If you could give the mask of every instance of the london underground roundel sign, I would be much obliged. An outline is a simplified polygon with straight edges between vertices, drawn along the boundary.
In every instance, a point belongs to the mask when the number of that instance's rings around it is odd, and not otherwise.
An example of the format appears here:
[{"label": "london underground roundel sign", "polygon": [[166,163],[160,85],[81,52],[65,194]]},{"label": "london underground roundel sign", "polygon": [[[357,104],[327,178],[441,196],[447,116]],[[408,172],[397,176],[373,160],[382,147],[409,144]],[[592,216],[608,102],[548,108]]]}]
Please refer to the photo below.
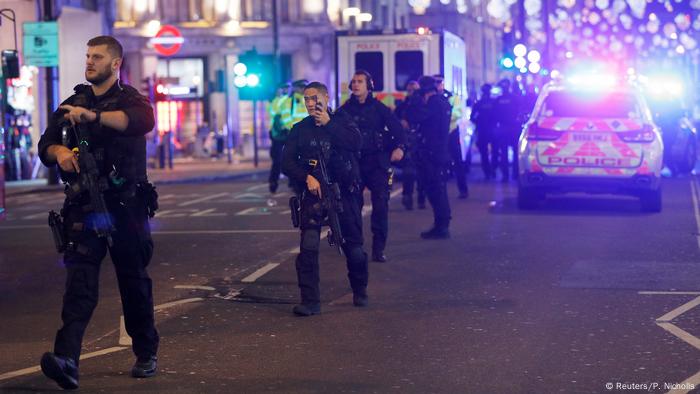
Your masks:
[{"label": "london underground roundel sign", "polygon": [[175,26],[169,25],[163,25],[156,35],[150,40],[156,52],[164,56],[172,56],[178,52],[184,42],[184,39],[179,31]]}]

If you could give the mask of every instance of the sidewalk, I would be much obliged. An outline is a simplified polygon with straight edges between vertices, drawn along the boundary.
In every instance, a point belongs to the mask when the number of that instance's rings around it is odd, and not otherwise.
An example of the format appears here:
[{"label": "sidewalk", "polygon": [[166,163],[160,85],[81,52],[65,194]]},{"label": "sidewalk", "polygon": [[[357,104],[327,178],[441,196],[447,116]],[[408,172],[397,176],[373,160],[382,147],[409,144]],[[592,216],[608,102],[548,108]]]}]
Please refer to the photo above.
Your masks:
[{"label": "sidewalk", "polygon": [[[211,159],[178,158],[173,160],[173,169],[148,168],[148,174],[149,180],[156,185],[170,184],[193,183],[201,182],[231,180],[239,179],[248,177],[260,179],[266,179],[270,166],[269,155],[260,151],[258,167],[254,167],[253,158],[235,158],[229,165],[227,158]],[[64,185],[48,185],[46,179],[23,181],[11,181],[5,183],[6,196],[31,193],[62,190]]]}]

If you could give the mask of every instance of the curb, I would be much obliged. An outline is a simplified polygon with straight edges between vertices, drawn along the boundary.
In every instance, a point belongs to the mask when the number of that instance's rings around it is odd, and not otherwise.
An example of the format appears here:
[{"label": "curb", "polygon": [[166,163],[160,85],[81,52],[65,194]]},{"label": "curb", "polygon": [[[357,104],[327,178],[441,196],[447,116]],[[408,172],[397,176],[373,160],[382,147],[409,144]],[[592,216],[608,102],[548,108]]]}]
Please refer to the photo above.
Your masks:
[{"label": "curb", "polygon": [[[269,169],[259,169],[257,170],[245,171],[240,173],[219,175],[207,175],[187,177],[182,179],[160,180],[152,180],[153,185],[165,185],[188,184],[228,181],[246,179],[244,178],[258,179],[263,178],[265,174],[269,173]],[[63,190],[63,184],[56,185],[48,185],[36,187],[31,189],[12,192],[15,187],[22,187],[20,186],[12,186],[5,189],[5,196],[9,197],[29,194],[54,192]]]}]

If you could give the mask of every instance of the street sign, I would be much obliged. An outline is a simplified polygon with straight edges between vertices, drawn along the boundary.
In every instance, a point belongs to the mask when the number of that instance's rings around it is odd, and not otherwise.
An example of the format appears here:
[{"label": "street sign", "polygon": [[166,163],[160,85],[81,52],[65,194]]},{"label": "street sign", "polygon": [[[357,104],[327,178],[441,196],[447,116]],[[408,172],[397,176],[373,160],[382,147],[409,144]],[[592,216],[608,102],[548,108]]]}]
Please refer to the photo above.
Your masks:
[{"label": "street sign", "polygon": [[169,25],[163,25],[154,38],[151,38],[150,42],[152,43],[155,50],[160,54],[164,56],[172,56],[178,52],[184,42],[184,39],[179,31],[175,26]]},{"label": "street sign", "polygon": [[58,22],[23,22],[24,44],[24,64],[44,67],[53,67],[59,65],[58,26]]}]

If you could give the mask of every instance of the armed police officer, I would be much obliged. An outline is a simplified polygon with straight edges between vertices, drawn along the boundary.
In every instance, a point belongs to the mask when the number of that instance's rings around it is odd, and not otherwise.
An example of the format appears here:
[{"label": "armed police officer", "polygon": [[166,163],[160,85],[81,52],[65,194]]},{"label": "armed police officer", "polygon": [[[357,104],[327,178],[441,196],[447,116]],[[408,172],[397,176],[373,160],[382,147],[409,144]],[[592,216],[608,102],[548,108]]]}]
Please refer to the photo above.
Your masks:
[{"label": "armed police officer", "polygon": [[498,147],[495,140],[496,114],[496,104],[491,95],[492,85],[488,84],[484,84],[481,88],[481,96],[478,101],[474,104],[470,117],[470,121],[475,125],[476,143],[480,153],[482,170],[487,181],[495,178],[495,170],[498,164]]},{"label": "armed police officer", "polygon": [[373,236],[372,251],[372,259],[377,262],[386,262],[384,251],[388,235],[388,208],[392,173],[391,168],[391,163],[400,161],[404,155],[405,147],[405,140],[404,131],[398,119],[393,115],[388,107],[373,97],[374,84],[371,75],[366,70],[357,70],[350,81],[352,94],[348,101],[340,107],[339,111],[348,114],[359,128],[362,134],[362,143],[360,169],[362,181],[362,188],[366,187],[370,190],[372,203],[371,226]]},{"label": "armed police officer", "polygon": [[448,141],[448,150],[450,157],[450,163],[449,168],[455,177],[459,193],[457,198],[464,199],[468,198],[469,193],[464,160],[462,153],[461,139],[458,122],[462,118],[463,110],[461,97],[445,89],[444,84],[444,77],[439,74],[432,76],[436,80],[438,93],[446,97],[451,107],[451,112]]},{"label": "armed police officer", "polygon": [[417,166],[424,189],[433,210],[434,218],[433,228],[420,234],[423,239],[445,239],[450,237],[449,228],[451,213],[446,188],[446,172],[449,162],[449,158],[447,145],[451,113],[451,107],[447,99],[438,93],[436,80],[429,76],[424,76],[419,79],[421,100],[409,109],[408,114],[409,120],[418,124],[419,134],[417,145]]},{"label": "armed police officer", "polygon": [[[319,253],[321,229],[333,215],[337,215],[343,239],[340,243],[347,262],[348,276],[353,293],[353,305],[360,307],[368,306],[367,292],[368,274],[367,256],[363,250],[360,177],[357,156],[362,145],[362,136],[350,117],[341,112],[331,113],[328,108],[329,97],[327,87],[319,82],[311,82],[304,90],[304,102],[309,115],[293,127],[284,149],[282,170],[289,178],[302,186],[301,200],[298,221],[301,231],[300,252],[296,260],[296,268],[301,297],[301,303],[293,308],[295,315],[308,316],[320,313],[319,266]],[[327,201],[330,183],[336,183],[338,188],[332,188],[340,204],[333,212],[329,212]]]},{"label": "armed police officer", "polygon": [[413,210],[413,195],[414,187],[417,191],[417,201],[419,209],[425,209],[425,194],[422,185],[417,177],[417,172],[415,159],[416,155],[415,151],[417,131],[416,125],[409,122],[407,118],[407,112],[411,105],[411,101],[423,99],[417,94],[420,88],[417,81],[412,80],[407,82],[406,87],[406,96],[402,101],[397,104],[394,114],[399,120],[404,128],[406,139],[406,149],[404,157],[398,164],[402,170],[402,205],[408,210]]},{"label": "armed police officer", "polygon": [[518,159],[518,142],[522,125],[521,116],[519,87],[515,86],[513,90],[518,89],[517,96],[511,89],[511,82],[507,79],[502,79],[498,84],[503,93],[495,99],[495,110],[497,115],[498,125],[496,129],[496,137],[499,153],[500,165],[504,182],[509,182],[509,148],[512,148],[513,154],[513,160],[512,179],[517,179],[519,170]]},{"label": "armed police officer", "polygon": [[75,86],[75,94],[68,98],[53,115],[39,143],[39,155],[45,166],[58,165],[66,187],[66,199],[60,216],[53,212],[49,216],[57,248],[63,251],[67,277],[62,310],[63,326],[57,333],[53,352],[45,353],[40,361],[43,373],[65,389],[78,388],[78,365],[83,335],[98,301],[98,283],[101,262],[108,251],[115,266],[127,331],[133,340],[132,347],[137,359],[131,371],[133,377],[148,377],[155,374],[159,339],[154,323],[152,284],[146,269],[152,257],[153,247],[148,220],[157,208],[157,193],[147,180],[145,134],[152,130],[154,123],[153,110],[148,100],[133,88],[118,81],[118,71],[122,61],[122,45],[111,36],[98,36],[87,42],[85,78],[92,84]]}]

